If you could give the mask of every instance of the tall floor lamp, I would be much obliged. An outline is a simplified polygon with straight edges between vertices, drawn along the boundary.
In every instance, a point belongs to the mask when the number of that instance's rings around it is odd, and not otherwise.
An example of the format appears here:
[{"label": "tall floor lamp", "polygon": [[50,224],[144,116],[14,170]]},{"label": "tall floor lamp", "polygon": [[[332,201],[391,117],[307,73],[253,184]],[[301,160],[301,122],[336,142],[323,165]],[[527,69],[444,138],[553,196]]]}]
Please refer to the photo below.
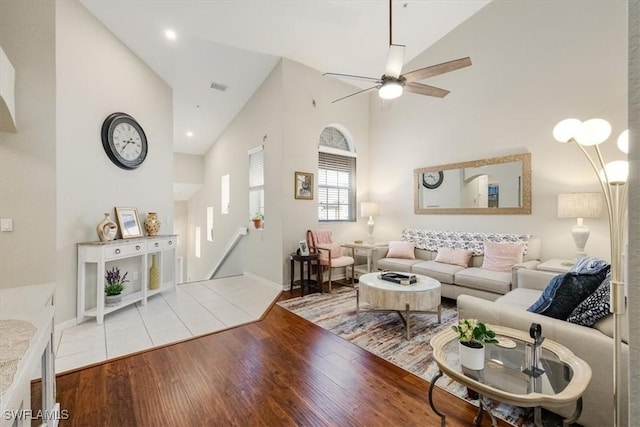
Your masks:
[{"label": "tall floor lamp", "polygon": [[[625,242],[625,233],[627,218],[626,198],[629,167],[627,160],[613,161],[605,164],[602,154],[598,146],[610,137],[611,131],[611,125],[604,119],[591,119],[584,122],[577,119],[565,119],[558,123],[553,130],[554,138],[561,143],[575,142],[588,160],[597,176],[603,192],[607,208],[610,233],[611,265],[611,304],[610,308],[614,319],[613,380],[614,426],[618,426],[621,415],[620,406],[621,376],[621,315],[626,312],[626,302],[624,284],[622,255]],[[624,131],[619,137],[617,143],[619,149],[628,154],[628,131]],[[593,146],[598,164],[594,160],[585,147]]]}]

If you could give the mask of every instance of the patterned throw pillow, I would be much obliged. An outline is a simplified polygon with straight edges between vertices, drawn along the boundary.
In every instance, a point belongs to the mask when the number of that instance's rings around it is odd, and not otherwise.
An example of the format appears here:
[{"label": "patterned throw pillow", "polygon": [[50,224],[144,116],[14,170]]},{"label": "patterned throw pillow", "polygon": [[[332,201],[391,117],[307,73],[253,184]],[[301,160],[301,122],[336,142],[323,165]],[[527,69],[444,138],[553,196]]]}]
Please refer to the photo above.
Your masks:
[{"label": "patterned throw pillow", "polygon": [[551,304],[557,290],[562,283],[563,277],[564,279],[564,274],[560,274],[553,277],[549,283],[545,288],[537,301],[532,304],[527,310],[527,311],[535,313],[540,313],[548,308]]},{"label": "patterned throw pillow", "polygon": [[605,279],[595,291],[575,308],[571,314],[567,319],[567,321],[588,327],[593,326],[596,322],[610,313],[610,284],[611,276],[610,272]]},{"label": "patterned throw pillow", "polygon": [[576,263],[568,272],[587,273],[591,271],[597,271],[609,264],[607,262],[601,259],[594,257],[581,257]]},{"label": "patterned throw pillow", "polygon": [[[550,303],[545,307],[543,306],[534,312],[550,317],[565,320],[569,317],[575,308],[598,288],[605,278],[610,268],[610,265],[606,265],[599,270],[591,271],[588,273],[581,273],[569,272],[563,275],[559,285],[553,279],[548,286],[549,288],[553,284],[557,287],[554,292]],[[535,303],[527,310],[534,311],[530,309],[537,304]]]}]

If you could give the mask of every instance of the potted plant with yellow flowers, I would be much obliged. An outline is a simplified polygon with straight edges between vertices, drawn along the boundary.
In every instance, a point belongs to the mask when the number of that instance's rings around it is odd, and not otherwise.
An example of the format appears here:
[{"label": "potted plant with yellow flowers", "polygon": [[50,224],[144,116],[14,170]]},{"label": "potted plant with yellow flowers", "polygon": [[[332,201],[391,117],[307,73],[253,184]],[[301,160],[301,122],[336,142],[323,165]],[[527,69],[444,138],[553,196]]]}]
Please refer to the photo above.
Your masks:
[{"label": "potted plant with yellow flowers", "polygon": [[495,332],[490,329],[486,324],[480,322],[476,319],[460,319],[457,326],[455,325],[451,327],[458,335],[460,361],[462,365],[470,369],[477,370],[484,369],[485,349],[484,343],[497,343]]}]

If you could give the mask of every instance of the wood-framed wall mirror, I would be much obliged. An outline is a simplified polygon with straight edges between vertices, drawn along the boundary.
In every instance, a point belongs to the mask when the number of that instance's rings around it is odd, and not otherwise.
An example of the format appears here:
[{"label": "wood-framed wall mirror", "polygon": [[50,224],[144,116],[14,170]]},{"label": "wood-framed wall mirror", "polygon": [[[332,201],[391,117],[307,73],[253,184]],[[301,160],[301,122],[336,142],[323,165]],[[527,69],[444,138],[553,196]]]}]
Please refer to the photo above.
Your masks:
[{"label": "wood-framed wall mirror", "polygon": [[414,214],[531,214],[531,153],[513,155],[414,169]]}]

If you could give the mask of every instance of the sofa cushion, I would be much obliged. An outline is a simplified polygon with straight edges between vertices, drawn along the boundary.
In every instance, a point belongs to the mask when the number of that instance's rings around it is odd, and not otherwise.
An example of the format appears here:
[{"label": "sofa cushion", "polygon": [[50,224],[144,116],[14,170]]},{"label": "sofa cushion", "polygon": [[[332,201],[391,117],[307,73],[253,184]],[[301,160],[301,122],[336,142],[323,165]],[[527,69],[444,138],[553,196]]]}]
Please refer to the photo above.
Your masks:
[{"label": "sofa cushion", "polygon": [[494,242],[484,241],[484,258],[482,266],[483,269],[499,272],[510,272],[513,266],[514,265],[523,261],[524,248],[524,244],[520,243],[510,243]]},{"label": "sofa cushion", "polygon": [[412,272],[416,274],[421,274],[432,278],[444,283],[454,284],[454,275],[465,268],[456,265],[446,264],[434,261],[423,261],[412,266]]},{"label": "sofa cushion", "polygon": [[437,255],[435,261],[447,264],[457,265],[465,268],[469,266],[469,262],[473,254],[473,250],[458,249],[444,247],[438,248]]},{"label": "sofa cushion", "polygon": [[521,288],[517,288],[499,297],[495,302],[497,303],[509,305],[509,306],[521,308],[525,310],[532,304],[540,297],[541,291],[533,289]]},{"label": "sofa cushion", "polygon": [[606,316],[610,313],[610,283],[611,277],[609,273],[605,279],[594,292],[590,295],[576,307],[567,319],[570,322],[585,326],[591,326],[594,324],[600,319]]},{"label": "sofa cushion", "polygon": [[387,256],[387,258],[415,259],[414,248],[415,250],[415,242],[395,241],[390,241]]},{"label": "sofa cushion", "polygon": [[412,265],[418,264],[425,261],[418,259],[412,259],[390,258],[384,258],[377,261],[377,266],[378,270],[385,270],[403,272],[411,272]]},{"label": "sofa cushion", "polygon": [[494,293],[505,294],[511,290],[512,272],[500,272],[488,270],[481,268],[473,267],[471,268],[463,269],[455,274],[454,284],[474,289],[482,290]]},{"label": "sofa cushion", "polygon": [[606,265],[599,270],[592,270],[588,273],[583,273],[569,272],[563,275],[559,275],[554,277],[548,286],[549,290],[545,289],[540,298],[545,300],[541,303],[537,302],[527,310],[558,319],[566,320],[576,307],[585,299],[595,291],[605,278],[609,270],[610,266]]}]

